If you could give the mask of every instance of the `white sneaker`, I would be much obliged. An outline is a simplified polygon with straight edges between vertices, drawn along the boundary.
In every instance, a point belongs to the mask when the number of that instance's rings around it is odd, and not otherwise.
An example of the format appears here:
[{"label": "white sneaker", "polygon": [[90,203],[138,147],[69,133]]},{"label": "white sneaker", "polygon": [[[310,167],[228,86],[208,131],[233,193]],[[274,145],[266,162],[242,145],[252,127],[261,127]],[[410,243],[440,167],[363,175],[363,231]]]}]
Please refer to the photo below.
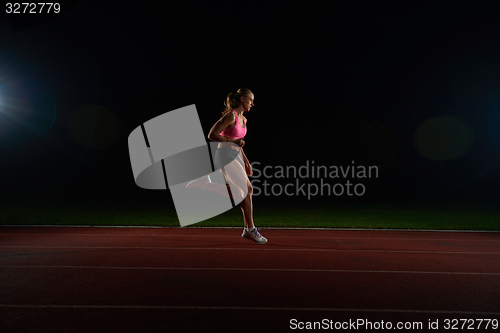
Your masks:
[{"label": "white sneaker", "polygon": [[207,184],[212,183],[209,175],[208,175],[201,177],[192,181],[187,184],[186,183],[186,188],[197,187],[203,190],[205,189]]},{"label": "white sneaker", "polygon": [[251,231],[253,232],[248,232],[245,228],[242,234],[242,237],[245,238],[252,240],[257,243],[262,244],[263,244],[267,243],[267,239],[261,235],[257,229],[258,228],[255,228]]}]

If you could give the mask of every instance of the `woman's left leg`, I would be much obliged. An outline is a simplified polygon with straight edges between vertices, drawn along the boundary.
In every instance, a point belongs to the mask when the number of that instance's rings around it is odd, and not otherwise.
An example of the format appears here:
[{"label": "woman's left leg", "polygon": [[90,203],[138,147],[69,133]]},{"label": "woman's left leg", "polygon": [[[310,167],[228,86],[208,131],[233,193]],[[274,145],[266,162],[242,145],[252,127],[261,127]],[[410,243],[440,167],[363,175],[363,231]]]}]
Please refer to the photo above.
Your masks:
[{"label": "woman's left leg", "polygon": [[242,237],[252,240],[260,244],[265,244],[268,240],[260,234],[258,230],[255,227],[253,220],[253,205],[252,200],[253,188],[247,176],[248,193],[244,200],[240,204],[243,213],[245,228],[242,233]]},{"label": "woman's left leg", "polygon": [[243,214],[244,222],[244,226],[245,228],[250,229],[254,227],[253,216],[253,205],[252,200],[253,188],[250,182],[247,177],[247,179],[248,193],[244,200],[240,203],[240,206]]}]

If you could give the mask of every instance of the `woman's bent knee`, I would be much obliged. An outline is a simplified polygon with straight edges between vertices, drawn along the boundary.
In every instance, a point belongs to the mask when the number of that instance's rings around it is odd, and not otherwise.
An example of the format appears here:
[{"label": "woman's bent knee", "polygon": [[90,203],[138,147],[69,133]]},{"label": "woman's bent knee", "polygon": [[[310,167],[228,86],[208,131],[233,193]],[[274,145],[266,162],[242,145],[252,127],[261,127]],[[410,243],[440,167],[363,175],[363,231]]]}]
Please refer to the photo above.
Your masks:
[{"label": "woman's bent knee", "polygon": [[250,195],[250,197],[253,193],[253,186],[249,184],[248,187],[248,195]]}]

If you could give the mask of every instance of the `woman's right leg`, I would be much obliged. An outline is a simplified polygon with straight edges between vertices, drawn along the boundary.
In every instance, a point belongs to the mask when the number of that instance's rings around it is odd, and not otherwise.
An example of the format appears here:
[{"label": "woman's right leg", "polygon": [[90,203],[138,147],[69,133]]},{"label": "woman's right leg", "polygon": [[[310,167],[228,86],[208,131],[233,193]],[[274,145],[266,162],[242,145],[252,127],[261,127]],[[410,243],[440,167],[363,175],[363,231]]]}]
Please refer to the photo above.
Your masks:
[{"label": "woman's right leg", "polygon": [[[239,202],[243,200],[243,199],[246,194],[244,190],[242,189],[244,184],[249,181],[242,166],[238,162],[234,161],[219,169],[223,175],[227,183],[228,184],[224,185],[210,182],[203,184],[203,188],[223,195],[227,197],[235,199]],[[235,192],[233,196],[233,191]],[[232,192],[231,187],[233,190]]]},{"label": "woman's right leg", "polygon": [[205,185],[204,188],[205,189],[221,194],[230,198],[234,198],[233,197],[230,191],[229,185],[224,185],[213,183],[209,183]]},{"label": "woman's right leg", "polygon": [[215,169],[219,169],[223,175],[227,185],[212,183],[205,184],[204,188],[223,195],[230,198],[234,199],[229,182],[237,193],[242,192],[238,185],[240,183],[238,175],[242,172],[238,168],[238,166],[234,163],[230,163],[235,161],[238,152],[236,152],[231,149],[226,147],[227,148],[217,148],[214,158],[214,163]]}]

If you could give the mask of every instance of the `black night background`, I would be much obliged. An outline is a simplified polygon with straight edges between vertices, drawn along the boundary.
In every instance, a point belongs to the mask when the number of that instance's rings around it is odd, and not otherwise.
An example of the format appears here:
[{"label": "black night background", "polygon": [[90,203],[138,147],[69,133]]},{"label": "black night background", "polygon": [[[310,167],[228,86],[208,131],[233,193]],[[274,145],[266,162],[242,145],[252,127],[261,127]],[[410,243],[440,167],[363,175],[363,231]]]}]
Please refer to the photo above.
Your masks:
[{"label": "black night background", "polygon": [[[366,182],[366,194],[362,197],[314,197],[311,202],[338,200],[378,202],[394,201],[434,203],[476,201],[494,206],[498,197],[500,157],[500,49],[499,45],[500,25],[491,8],[405,6],[340,4],[329,1],[215,2],[172,1],[152,4],[121,5],[83,1],[66,1],[67,12],[44,21],[2,13],[0,31],[0,131],[1,199],[26,201],[70,199],[76,200],[134,202],[151,200],[173,205],[168,191],[149,191],[138,188],[134,182],[128,153],[127,138],[131,131],[154,116],[195,103],[206,135],[220,116],[226,94],[240,87],[248,87],[255,93],[255,107],[246,115],[249,123],[245,152],[251,162],[259,161],[262,165],[304,165],[308,160],[320,165],[378,165],[379,177]],[[255,203],[282,199],[308,200],[301,198],[255,197]],[[39,115],[28,110],[41,110]]]}]

